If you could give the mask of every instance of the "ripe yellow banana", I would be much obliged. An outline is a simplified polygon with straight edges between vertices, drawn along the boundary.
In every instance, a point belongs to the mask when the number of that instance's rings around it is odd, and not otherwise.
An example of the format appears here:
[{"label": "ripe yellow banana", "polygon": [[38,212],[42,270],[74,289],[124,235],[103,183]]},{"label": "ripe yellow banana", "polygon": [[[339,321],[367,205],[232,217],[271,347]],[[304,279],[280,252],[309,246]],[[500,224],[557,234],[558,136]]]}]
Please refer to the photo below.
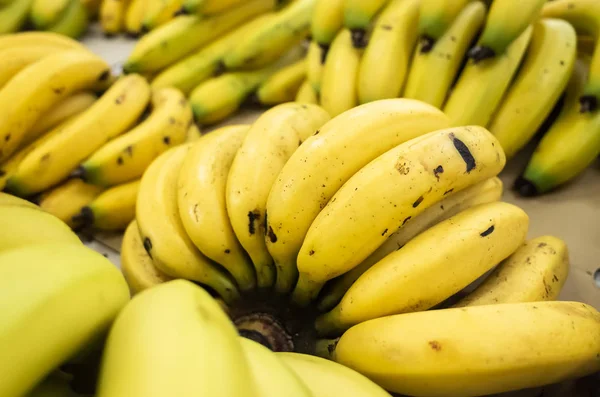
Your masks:
[{"label": "ripe yellow banana", "polygon": [[298,90],[295,97],[295,102],[301,103],[318,104],[319,100],[317,93],[312,86],[308,80],[305,80],[301,85]]},{"label": "ripe yellow banana", "polygon": [[274,105],[294,101],[298,89],[305,79],[307,69],[306,62],[304,59],[283,68],[275,73],[260,85],[256,94],[259,103],[263,105]]},{"label": "ripe yellow banana", "polygon": [[147,4],[144,18],[142,22],[142,29],[146,31],[150,31],[166,23],[174,18],[174,17],[181,8],[183,4],[183,0],[146,0]]},{"label": "ripe yellow banana", "polygon": [[152,163],[142,178],[136,205],[136,218],[144,246],[158,269],[172,277],[193,280],[209,286],[229,303],[236,299],[239,294],[235,285],[225,273],[201,253],[197,249],[187,235],[181,220],[177,206],[177,179],[182,165],[191,144],[185,145],[171,149],[160,156]]},{"label": "ripe yellow banana", "polygon": [[178,180],[178,209],[184,228],[192,241],[204,255],[222,265],[234,278],[242,291],[248,291],[256,288],[256,278],[253,265],[235,235],[228,217],[226,205],[226,188],[228,176],[233,160],[249,129],[249,125],[228,126],[212,132],[201,139],[191,147],[183,163]]},{"label": "ripe yellow banana", "polygon": [[146,0],[130,0],[129,6],[126,11],[124,18],[124,27],[126,32],[130,37],[137,38],[142,32],[142,23],[144,18],[147,5]]},{"label": "ripe yellow banana", "polygon": [[144,291],[134,297],[117,318],[108,337],[101,366],[97,397],[186,396],[200,396],[223,397],[238,396],[259,397],[253,384],[252,374],[235,328],[217,302],[203,289],[186,280],[174,280]]},{"label": "ripe yellow banana", "polygon": [[322,72],[320,87],[320,100],[323,107],[333,117],[338,115],[354,107],[358,104],[358,77],[360,65],[361,52],[352,46],[351,34],[348,29],[342,29],[334,40],[328,53]]},{"label": "ripe yellow banana", "polygon": [[267,21],[261,26],[240,40],[225,56],[223,60],[224,65],[230,69],[262,67],[275,61],[291,48],[300,43],[309,34],[312,13],[315,6],[316,0],[296,0]]},{"label": "ripe yellow banana", "polygon": [[75,49],[85,49],[84,45],[73,39],[62,35],[50,32],[21,32],[15,34],[0,36],[0,48],[1,50],[18,47],[49,46],[53,46],[68,49],[66,48]]},{"label": "ripe yellow banana", "polygon": [[363,323],[348,330],[339,341],[333,354],[336,361],[360,372],[390,391],[416,396],[463,397],[478,396],[540,386],[588,375],[600,370],[600,313],[590,306],[577,302],[535,302],[469,307],[420,312],[386,317]]},{"label": "ripe yellow banana", "polygon": [[437,42],[440,39],[450,30],[456,19],[472,0],[456,0],[452,1],[440,0],[421,0],[421,4],[419,13],[418,28],[418,32],[420,37],[421,51],[425,53],[429,52]]},{"label": "ripe yellow banana", "polygon": [[[473,40],[485,22],[486,9],[484,4],[480,1],[474,1],[464,7],[449,26],[445,29],[445,33],[436,38],[434,43],[421,41],[414,53],[412,63],[403,96],[424,101],[441,109],[460,69],[466,53]],[[443,1],[442,3],[450,5],[456,2]]]},{"label": "ripe yellow banana", "polygon": [[352,32],[352,40],[355,47],[360,48],[365,46],[365,35],[369,26],[379,11],[383,9],[390,0],[371,0],[367,1],[361,0],[344,0],[344,26]]},{"label": "ripe yellow banana", "polygon": [[[485,204],[468,209],[432,227],[411,240],[399,250],[389,254],[359,277],[335,308],[317,319],[316,328],[321,335],[337,335],[352,326],[361,322],[389,315],[426,310],[438,304],[467,286],[516,251],[525,240],[528,230],[529,220],[527,214],[519,208],[507,203],[497,202]],[[423,258],[429,258],[424,263]]]},{"label": "ripe yellow banana", "polygon": [[345,0],[317,0],[312,18],[311,31],[312,39],[322,47],[326,51],[344,25],[344,6]]},{"label": "ripe yellow banana", "polygon": [[89,24],[89,19],[88,12],[81,0],[70,0],[64,12],[56,22],[47,28],[47,30],[74,38],[80,38],[86,31]]},{"label": "ripe yellow banana", "polygon": [[531,25],[509,47],[506,52],[495,58],[476,63],[470,60],[462,72],[443,109],[455,126],[475,124],[486,127],[497,108],[521,62],[532,35],[533,29]]},{"label": "ripe yellow banana", "polygon": [[573,70],[577,55],[577,40],[575,30],[568,22],[555,19],[543,19],[535,25],[531,43],[523,64],[516,78],[503,100],[490,124],[489,129],[499,140],[508,158],[512,157],[527,144],[548,116],[566,87]]},{"label": "ripe yellow banana", "polygon": [[491,5],[485,27],[478,41],[477,45],[470,50],[468,55],[476,63],[486,58],[497,57],[508,51],[513,42],[517,40],[527,29],[539,19],[542,8],[546,0],[530,0],[521,2],[512,0],[495,0]]},{"label": "ripe yellow banana", "polygon": [[107,35],[115,35],[122,32],[124,25],[125,18],[130,2],[127,0],[103,0],[100,9],[100,22],[103,32]]},{"label": "ripe yellow banana", "polygon": [[124,234],[121,249],[121,269],[132,293],[135,294],[163,283],[173,280],[173,278],[165,274],[159,270],[154,265],[152,260],[146,251],[143,244],[136,221],[132,221],[127,228]]},{"label": "ripe yellow banana", "polygon": [[70,0],[33,0],[29,13],[29,17],[34,26],[38,30],[44,30],[57,22],[66,11],[70,3]]},{"label": "ripe yellow banana", "polygon": [[227,211],[234,231],[238,239],[251,258],[255,268],[259,287],[271,287],[275,281],[275,271],[272,258],[267,250],[265,238],[273,244],[277,239],[271,229],[265,230],[267,201],[271,188],[281,170],[298,147],[329,120],[329,115],[320,106],[305,104],[290,103],[277,106],[267,111],[253,124],[235,158],[230,170],[227,183]]},{"label": "ripe yellow banana", "polygon": [[309,48],[307,54],[307,77],[313,88],[319,94],[321,85],[322,75],[326,57],[326,52],[314,41],[310,41]]},{"label": "ripe yellow banana", "polygon": [[82,222],[86,226],[90,226],[97,230],[114,231],[123,231],[127,226],[135,217],[135,208],[140,184],[140,180],[131,182],[110,188],[98,195],[82,209],[75,220]]},{"label": "ripe yellow banana", "polygon": [[243,0],[184,0],[184,10],[188,13],[197,13],[203,15],[208,15],[217,14],[224,11],[243,3]]},{"label": "ripe yellow banana", "polygon": [[124,71],[128,73],[137,72],[156,72],[182,59],[218,37],[230,31],[245,22],[274,9],[276,0],[249,0],[225,13],[208,18],[203,18],[196,16],[181,16],[174,19],[157,29],[144,36],[136,45],[123,67]]},{"label": "ripe yellow banana", "polygon": [[194,142],[198,140],[199,138],[203,136],[203,135],[199,127],[194,123],[192,123],[192,124],[188,130],[187,133],[185,142],[188,143]]},{"label": "ripe yellow banana", "polygon": [[351,397],[360,397],[364,396],[375,397],[391,397],[386,391],[363,375],[351,369],[328,360],[321,358],[303,354],[295,353],[276,353],[277,357],[282,360],[285,365],[292,369],[311,391],[313,397],[326,397],[340,395]]},{"label": "ripe yellow banana", "polygon": [[113,186],[140,178],[154,159],[167,150],[184,142],[193,119],[191,108],[184,95],[178,90],[171,88],[165,88],[154,91],[152,95],[152,111],[147,119],[125,134],[105,144],[82,163],[77,173],[90,183],[105,186]]},{"label": "ripe yellow banana", "polygon": [[362,274],[387,256],[400,249],[419,234],[441,222],[465,210],[475,206],[500,200],[503,192],[503,184],[499,178],[494,177],[458,192],[449,194],[437,204],[427,209],[421,214],[408,222],[394,233],[372,254],[360,264],[348,272],[329,282],[325,287],[320,297],[318,306],[321,311],[329,311],[341,301],[344,295]]},{"label": "ripe yellow banana", "polygon": [[447,118],[440,110],[421,102],[404,99],[390,99],[359,106],[335,118],[324,126],[292,155],[273,184],[267,203],[267,230],[278,238],[275,242],[267,240],[267,247],[277,266],[277,290],[281,293],[291,292],[297,277],[296,259],[309,228],[319,213],[333,196],[354,174],[371,161],[385,152],[402,143],[426,133],[447,127],[449,123]]},{"label": "ripe yellow banana", "polygon": [[[118,269],[107,259],[100,254],[81,245],[50,243],[42,239],[43,244],[11,250],[0,255],[0,311],[2,318],[0,332],[0,344],[2,348],[0,367],[4,375],[0,387],[0,396],[23,396],[50,372],[67,361],[107,331],[117,314],[129,299],[128,287]],[[30,210],[42,215],[50,216],[38,210]],[[11,229],[17,224],[11,219]]]},{"label": "ripe yellow banana", "polygon": [[40,209],[37,205],[31,202],[15,196],[8,194],[9,193],[0,192],[0,206],[22,206],[36,209]]},{"label": "ripe yellow banana", "polygon": [[[433,132],[402,144],[378,157],[355,174],[340,188],[310,226],[297,259],[300,276],[294,294],[295,301],[304,305],[313,300],[326,281],[343,274],[358,265],[371,254],[395,231],[405,223],[442,199],[449,193],[456,192],[496,175],[503,169],[506,160],[498,141],[484,128],[476,126],[465,126]],[[373,210],[364,211],[365,207]]]},{"label": "ripe yellow banana", "polygon": [[[400,96],[408,71],[409,62],[417,37],[417,26],[420,0],[391,0],[377,19],[367,46],[360,62],[360,67],[358,75],[358,96],[360,104],[387,98],[396,98]],[[433,79],[437,77],[429,76]]]},{"label": "ripe yellow banana", "polygon": [[126,131],[139,117],[147,105],[150,95],[150,88],[146,80],[138,75],[129,75],[120,79],[97,101],[87,110],[63,129],[63,131],[37,147],[24,158],[16,172],[7,182],[7,187],[20,195],[26,196],[40,192],[56,184],[65,178],[86,158],[101,147],[106,141]]},{"label": "ripe yellow banana", "polygon": [[8,82],[0,92],[0,107],[4,113],[3,121],[0,125],[0,161],[7,159],[18,147],[24,137],[46,111],[75,92],[91,88],[100,81],[106,81],[110,76],[109,66],[100,58],[88,52],[74,50],[61,52],[55,55],[49,56],[28,67]]},{"label": "ripe yellow banana", "polygon": [[33,0],[13,0],[13,1],[0,9],[0,34],[8,34],[18,32],[24,25],[26,23],[30,8]]}]

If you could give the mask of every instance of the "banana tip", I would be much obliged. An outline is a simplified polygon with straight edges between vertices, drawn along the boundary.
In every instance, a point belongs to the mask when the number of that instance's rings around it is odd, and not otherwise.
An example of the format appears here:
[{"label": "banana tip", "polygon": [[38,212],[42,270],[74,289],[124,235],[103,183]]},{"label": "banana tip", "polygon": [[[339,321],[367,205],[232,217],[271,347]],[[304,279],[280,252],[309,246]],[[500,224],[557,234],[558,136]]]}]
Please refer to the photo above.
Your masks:
[{"label": "banana tip", "polygon": [[87,207],[87,206],[82,209],[80,213],[72,217],[72,221],[76,224],[84,226],[89,226],[93,224],[94,222],[94,214],[90,207]]},{"label": "banana tip", "polygon": [[516,179],[513,188],[523,197],[533,197],[539,195],[540,193],[534,183],[528,180],[525,177],[521,176]]},{"label": "banana tip", "polygon": [[351,35],[353,46],[358,49],[367,47],[366,32],[364,29],[352,29],[351,31]]},{"label": "banana tip", "polygon": [[598,99],[596,96],[592,95],[585,95],[580,98],[580,112],[583,113],[587,113],[596,111],[598,108]]},{"label": "banana tip", "polygon": [[435,43],[435,41],[432,37],[425,35],[421,36],[419,43],[420,45],[420,52],[423,53],[428,53],[432,50]]},{"label": "banana tip", "polygon": [[496,56],[496,54],[494,50],[488,47],[484,46],[476,46],[472,48],[471,48],[468,53],[468,57],[470,58],[476,63],[488,58],[492,58]]},{"label": "banana tip", "polygon": [[321,63],[324,64],[326,60],[328,52],[329,52],[330,46],[327,44],[318,43],[318,44],[321,49]]},{"label": "banana tip", "polygon": [[76,178],[83,179],[85,182],[87,174],[86,170],[83,166],[79,166],[78,168],[71,172],[72,173],[68,176],[71,178]]}]

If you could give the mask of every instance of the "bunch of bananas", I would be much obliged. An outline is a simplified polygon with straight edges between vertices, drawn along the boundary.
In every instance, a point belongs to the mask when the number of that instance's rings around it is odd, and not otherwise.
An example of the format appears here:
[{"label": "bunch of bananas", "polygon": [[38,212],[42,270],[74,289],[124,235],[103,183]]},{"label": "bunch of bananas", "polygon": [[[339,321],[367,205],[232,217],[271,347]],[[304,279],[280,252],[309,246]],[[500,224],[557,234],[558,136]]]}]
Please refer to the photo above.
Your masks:
[{"label": "bunch of bananas", "polygon": [[194,123],[191,109],[184,95],[175,88],[152,89],[146,79],[135,74],[113,79],[108,64],[71,39],[57,34],[42,32],[28,32],[0,37],[0,52],[9,59],[0,65],[0,103],[2,107],[0,131],[0,188],[37,202],[42,208],[74,227],[87,226],[102,230],[124,230],[134,217],[140,177],[152,161],[167,149],[198,138],[200,134]]},{"label": "bunch of bananas", "polygon": [[[431,104],[411,99],[384,99],[355,107],[333,118],[319,105],[294,102],[278,105],[262,114],[253,124],[227,126],[160,155],[142,176],[134,221],[128,227],[123,240],[121,262],[124,276],[136,297],[119,318],[109,337],[100,383],[100,396],[166,395],[168,389],[177,395],[250,396],[248,376],[264,377],[263,371],[278,371],[265,362],[248,370],[240,357],[251,342],[239,345],[219,306],[226,311],[241,334],[276,350],[318,354],[358,371],[388,391],[415,396],[476,396],[542,386],[600,371],[600,312],[580,302],[555,302],[569,272],[568,251],[564,241],[547,235],[526,241],[529,218],[520,208],[500,201],[503,183],[496,177],[507,161],[499,141],[482,126],[452,126],[452,120]],[[314,395],[387,395],[371,386],[371,393],[340,383],[323,367],[309,373],[334,389],[313,389]],[[290,378],[271,375],[270,387],[256,395],[282,395],[273,380]],[[217,300],[187,282],[173,279],[185,279],[204,286]],[[229,372],[227,386],[218,381],[220,370]],[[299,372],[309,389],[316,387]]]}]

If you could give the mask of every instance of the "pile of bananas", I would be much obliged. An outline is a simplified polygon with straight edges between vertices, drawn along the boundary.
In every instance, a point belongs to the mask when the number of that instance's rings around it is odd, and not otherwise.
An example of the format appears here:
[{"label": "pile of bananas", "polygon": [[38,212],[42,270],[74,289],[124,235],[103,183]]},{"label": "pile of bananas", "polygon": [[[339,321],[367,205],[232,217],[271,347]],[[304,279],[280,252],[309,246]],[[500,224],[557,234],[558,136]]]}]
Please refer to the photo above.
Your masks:
[{"label": "pile of bananas", "polygon": [[[196,339],[209,333],[196,328],[206,321],[216,327],[222,316],[215,302],[212,309],[198,309],[207,294],[174,279],[188,279],[205,287],[228,313],[240,334],[276,350],[318,354],[358,371],[388,391],[414,396],[478,396],[546,385],[600,371],[600,313],[583,303],[555,301],[567,277],[569,265],[567,245],[557,237],[543,236],[526,241],[529,218],[519,207],[500,201],[503,183],[496,177],[507,161],[499,141],[482,126],[452,126],[451,119],[434,106],[412,99],[386,99],[361,105],[332,118],[318,105],[293,102],[274,106],[252,124],[222,127],[193,142],[169,150],[156,159],[142,176],[134,221],[125,232],[121,254],[122,271],[132,291],[140,294],[118,320],[108,340],[100,396],[143,396],[146,390],[177,390],[180,395],[222,395],[214,391],[216,374],[199,382],[197,367],[230,368],[227,388],[241,387],[231,375],[247,377],[223,332],[210,334],[212,343]],[[330,382],[339,393],[321,395],[365,395]],[[201,361],[193,364],[178,361],[183,351]],[[224,396],[243,395],[228,388]],[[330,379],[323,368],[321,378]]]},{"label": "pile of bananas", "polygon": [[145,78],[135,74],[123,76],[115,81],[106,62],[91,53],[74,40],[48,32],[27,32],[0,37],[0,53],[5,54],[7,61],[0,63],[0,103],[2,107],[2,122],[0,128],[0,188],[37,202],[41,207],[74,227],[89,226],[102,230],[124,230],[135,216],[135,204],[139,187],[139,179],[152,161],[167,149],[198,138],[200,134],[194,123],[191,109],[184,95],[175,88],[152,89]]}]

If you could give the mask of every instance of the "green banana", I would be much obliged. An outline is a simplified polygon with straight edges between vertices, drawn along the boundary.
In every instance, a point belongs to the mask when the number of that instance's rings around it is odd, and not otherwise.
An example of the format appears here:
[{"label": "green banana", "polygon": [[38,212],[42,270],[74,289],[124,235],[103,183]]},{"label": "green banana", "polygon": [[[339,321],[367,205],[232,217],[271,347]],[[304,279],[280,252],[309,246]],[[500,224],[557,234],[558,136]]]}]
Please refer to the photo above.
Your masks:
[{"label": "green banana", "polygon": [[33,0],[15,0],[0,9],[0,34],[14,33],[20,30],[26,22],[29,11]]},{"label": "green banana", "polygon": [[458,16],[464,9],[471,0],[455,0],[451,1],[443,0],[421,0],[421,4],[419,14],[418,28],[420,39],[420,51],[426,53],[430,51],[438,40],[446,34]]},{"label": "green banana", "polygon": [[81,0],[71,0],[61,17],[52,25],[48,26],[47,30],[53,32],[74,38],[79,38],[84,34],[88,27],[89,22],[88,17],[88,13]]}]

